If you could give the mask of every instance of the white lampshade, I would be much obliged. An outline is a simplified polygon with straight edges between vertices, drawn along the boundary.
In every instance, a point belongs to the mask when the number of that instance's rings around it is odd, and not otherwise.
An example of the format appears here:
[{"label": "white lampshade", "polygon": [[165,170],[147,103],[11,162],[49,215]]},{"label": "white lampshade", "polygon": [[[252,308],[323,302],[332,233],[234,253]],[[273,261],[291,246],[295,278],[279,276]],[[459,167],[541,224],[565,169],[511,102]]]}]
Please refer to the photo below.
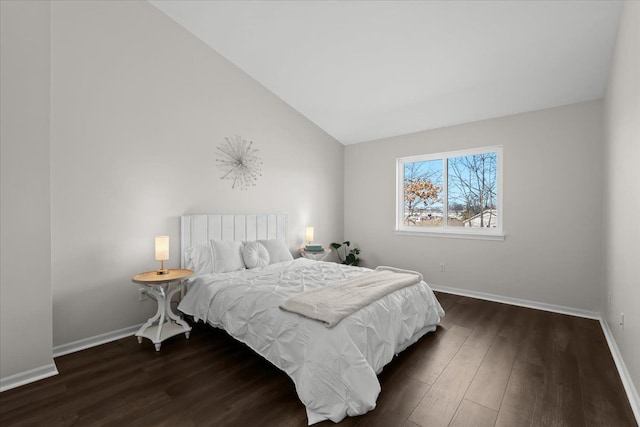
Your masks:
[{"label": "white lampshade", "polygon": [[155,260],[160,261],[169,260],[169,236],[156,236],[155,239]]},{"label": "white lampshade", "polygon": [[306,241],[310,243],[313,241],[314,237],[314,230],[313,226],[307,226],[305,236],[306,234]]}]

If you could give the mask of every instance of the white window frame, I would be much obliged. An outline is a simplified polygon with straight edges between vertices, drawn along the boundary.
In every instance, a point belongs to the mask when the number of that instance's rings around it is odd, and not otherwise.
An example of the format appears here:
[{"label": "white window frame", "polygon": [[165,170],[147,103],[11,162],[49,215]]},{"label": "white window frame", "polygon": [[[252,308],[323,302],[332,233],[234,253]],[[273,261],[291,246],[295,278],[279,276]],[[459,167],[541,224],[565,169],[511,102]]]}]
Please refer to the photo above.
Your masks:
[{"label": "white window frame", "polygon": [[[505,240],[503,229],[504,208],[503,199],[503,146],[490,146],[469,149],[397,158],[396,163],[396,223],[395,234],[401,235],[458,238],[489,240]],[[496,151],[496,169],[497,189],[496,206],[499,213],[497,220],[496,227],[492,228],[466,227],[452,227],[445,224],[448,217],[448,162],[450,158],[482,154]],[[404,171],[406,163],[428,161],[443,160],[443,216],[445,223],[442,227],[424,227],[404,225]]]}]

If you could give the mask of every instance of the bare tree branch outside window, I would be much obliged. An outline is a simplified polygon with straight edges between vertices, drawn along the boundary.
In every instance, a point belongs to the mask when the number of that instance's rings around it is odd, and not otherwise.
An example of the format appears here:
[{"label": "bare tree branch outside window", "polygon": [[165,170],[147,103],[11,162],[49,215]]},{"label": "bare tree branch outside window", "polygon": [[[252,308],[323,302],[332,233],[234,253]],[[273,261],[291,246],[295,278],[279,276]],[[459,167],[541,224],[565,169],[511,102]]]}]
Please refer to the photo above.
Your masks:
[{"label": "bare tree branch outside window", "polygon": [[[454,210],[455,205],[460,204],[464,206],[461,218],[469,227],[479,223],[479,227],[495,227],[496,205],[497,168],[497,153],[490,152],[481,154],[448,158],[448,205],[450,210]],[[471,221],[474,217],[478,221]]]}]

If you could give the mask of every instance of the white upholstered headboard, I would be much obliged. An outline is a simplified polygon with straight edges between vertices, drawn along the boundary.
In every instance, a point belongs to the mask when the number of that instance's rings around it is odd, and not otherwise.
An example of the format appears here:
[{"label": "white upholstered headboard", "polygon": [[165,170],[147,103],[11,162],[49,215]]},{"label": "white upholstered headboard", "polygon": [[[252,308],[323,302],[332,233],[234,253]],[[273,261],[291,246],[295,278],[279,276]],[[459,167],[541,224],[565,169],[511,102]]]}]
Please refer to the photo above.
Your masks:
[{"label": "white upholstered headboard", "polygon": [[252,215],[238,214],[193,214],[181,216],[181,268],[185,267],[184,252],[186,248],[209,244],[211,239],[227,241],[245,241],[272,239],[281,239],[287,243],[287,215],[281,214],[256,214]]}]

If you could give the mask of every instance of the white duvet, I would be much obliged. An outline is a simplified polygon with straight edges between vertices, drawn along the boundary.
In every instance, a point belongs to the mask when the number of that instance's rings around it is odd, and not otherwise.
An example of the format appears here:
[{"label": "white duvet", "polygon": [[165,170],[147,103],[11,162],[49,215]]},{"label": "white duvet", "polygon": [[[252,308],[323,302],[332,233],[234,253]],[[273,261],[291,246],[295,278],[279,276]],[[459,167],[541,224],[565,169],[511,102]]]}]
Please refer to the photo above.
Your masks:
[{"label": "white duvet", "polygon": [[321,322],[279,309],[283,301],[302,292],[363,274],[368,269],[300,258],[262,268],[230,273],[199,276],[191,281],[187,294],[178,307],[184,313],[224,329],[232,336],[247,345],[286,373],[293,379],[299,397],[306,408],[309,425],[328,419],[338,422],[345,417],[363,414],[374,408],[380,389],[377,375],[395,355],[435,328],[444,312],[425,281],[398,290],[348,316],[332,328],[328,328]]}]

